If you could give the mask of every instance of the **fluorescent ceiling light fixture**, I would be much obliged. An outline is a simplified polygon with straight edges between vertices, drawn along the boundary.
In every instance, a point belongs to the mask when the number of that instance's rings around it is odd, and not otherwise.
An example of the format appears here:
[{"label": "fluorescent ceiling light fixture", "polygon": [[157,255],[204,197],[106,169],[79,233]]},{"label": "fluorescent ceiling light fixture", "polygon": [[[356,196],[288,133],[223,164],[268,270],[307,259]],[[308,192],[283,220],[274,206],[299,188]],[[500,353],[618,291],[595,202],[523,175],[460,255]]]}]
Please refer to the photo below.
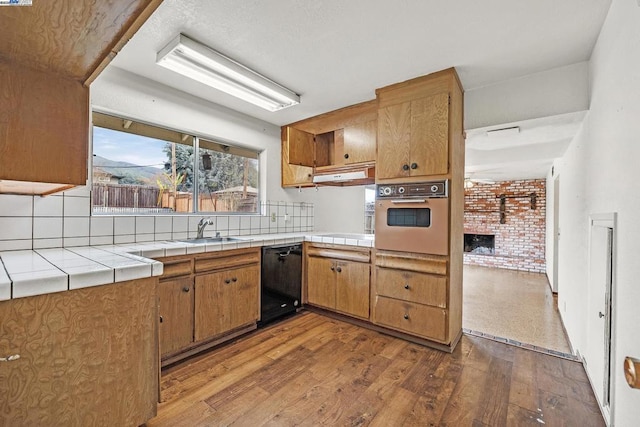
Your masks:
[{"label": "fluorescent ceiling light fixture", "polygon": [[270,111],[275,111],[295,105],[300,103],[300,97],[293,92],[214,50],[193,40],[181,33],[157,54],[156,63],[168,69],[263,108]]}]

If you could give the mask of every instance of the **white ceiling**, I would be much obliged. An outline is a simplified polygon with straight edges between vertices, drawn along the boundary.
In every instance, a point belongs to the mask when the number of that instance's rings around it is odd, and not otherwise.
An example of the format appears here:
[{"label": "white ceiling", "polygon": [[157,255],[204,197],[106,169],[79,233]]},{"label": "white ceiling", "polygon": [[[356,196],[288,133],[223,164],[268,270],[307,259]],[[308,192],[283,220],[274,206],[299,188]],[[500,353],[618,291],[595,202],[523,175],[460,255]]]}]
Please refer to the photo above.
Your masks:
[{"label": "white ceiling", "polygon": [[[165,0],[111,63],[115,66],[276,125],[281,125],[374,98],[376,88],[451,67],[456,67],[465,91],[502,81],[582,61],[588,60],[609,7],[610,0],[358,0],[322,0],[310,1],[288,0]],[[178,75],[155,64],[156,53],[180,32],[213,48],[301,95],[301,105],[272,113]]]},{"label": "white ceiling", "polygon": [[[500,181],[519,179],[535,179],[544,177],[556,158],[562,157],[571,141],[582,125],[586,111],[577,112],[486,127],[466,131],[465,176],[472,179]],[[516,132],[507,132],[506,136],[499,132],[491,133],[499,129],[514,129]]]}]

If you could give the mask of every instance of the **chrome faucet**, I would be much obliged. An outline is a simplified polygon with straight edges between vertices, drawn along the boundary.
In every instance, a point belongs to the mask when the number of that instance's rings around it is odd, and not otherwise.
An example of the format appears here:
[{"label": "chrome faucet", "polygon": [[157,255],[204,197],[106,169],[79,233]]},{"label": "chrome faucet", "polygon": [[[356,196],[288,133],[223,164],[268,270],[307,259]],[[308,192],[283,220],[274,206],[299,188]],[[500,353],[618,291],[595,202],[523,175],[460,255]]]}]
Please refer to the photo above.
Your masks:
[{"label": "chrome faucet", "polygon": [[197,234],[196,238],[198,239],[202,239],[204,230],[207,225],[212,225],[213,223],[211,219],[210,218],[206,218],[202,217],[197,226]]}]

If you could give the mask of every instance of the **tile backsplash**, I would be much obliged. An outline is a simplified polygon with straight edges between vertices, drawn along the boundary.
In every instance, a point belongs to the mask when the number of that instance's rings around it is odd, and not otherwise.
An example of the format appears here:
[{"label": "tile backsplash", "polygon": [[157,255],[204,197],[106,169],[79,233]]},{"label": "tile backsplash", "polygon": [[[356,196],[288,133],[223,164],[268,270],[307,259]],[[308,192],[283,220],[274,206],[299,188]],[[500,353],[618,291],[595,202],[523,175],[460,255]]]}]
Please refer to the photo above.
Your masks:
[{"label": "tile backsplash", "polygon": [[276,201],[266,201],[261,204],[261,215],[225,215],[204,213],[189,215],[91,215],[91,193],[85,186],[57,194],[43,197],[0,194],[0,251],[12,250],[35,249],[126,243],[193,238],[197,232],[197,224],[202,217],[210,218],[213,223],[205,228],[204,236],[212,237],[218,232],[224,236],[314,231],[314,204]]}]

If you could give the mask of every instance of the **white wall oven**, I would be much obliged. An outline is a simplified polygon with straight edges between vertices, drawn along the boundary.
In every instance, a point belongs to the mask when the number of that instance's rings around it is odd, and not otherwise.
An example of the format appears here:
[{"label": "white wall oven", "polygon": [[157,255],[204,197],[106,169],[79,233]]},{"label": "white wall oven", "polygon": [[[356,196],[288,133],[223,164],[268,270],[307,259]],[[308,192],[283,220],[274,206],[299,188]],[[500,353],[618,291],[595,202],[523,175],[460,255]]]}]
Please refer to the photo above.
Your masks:
[{"label": "white wall oven", "polygon": [[448,241],[449,217],[448,180],[426,182],[399,184],[385,184],[377,185],[376,192],[375,215],[375,247],[379,249],[439,255],[448,255],[449,249]]}]

